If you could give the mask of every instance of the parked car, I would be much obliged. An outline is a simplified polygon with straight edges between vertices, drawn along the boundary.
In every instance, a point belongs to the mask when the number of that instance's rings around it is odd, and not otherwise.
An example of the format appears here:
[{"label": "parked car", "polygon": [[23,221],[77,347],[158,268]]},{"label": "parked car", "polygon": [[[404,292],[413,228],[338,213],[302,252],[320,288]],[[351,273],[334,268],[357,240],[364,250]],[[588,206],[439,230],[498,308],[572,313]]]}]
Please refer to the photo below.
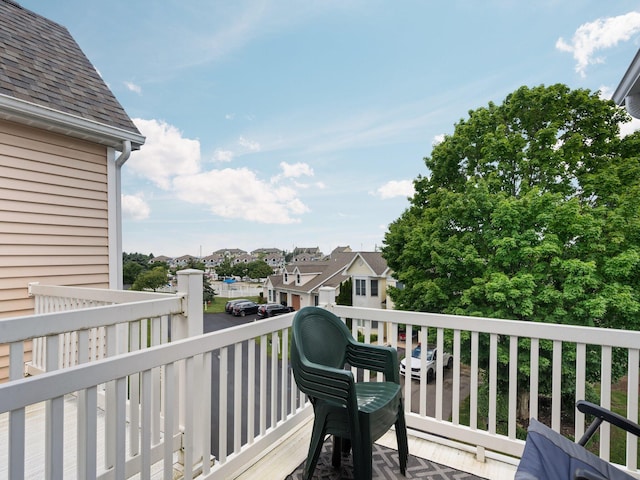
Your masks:
[{"label": "parked car", "polygon": [[269,317],[287,313],[295,311],[290,307],[280,304],[274,303],[270,303],[268,304],[260,305],[257,312],[258,316],[266,318]]},{"label": "parked car", "polygon": [[248,314],[254,314],[258,312],[259,305],[257,303],[250,301],[241,302],[237,303],[233,306],[233,316],[241,316],[243,317]]},{"label": "parked car", "polygon": [[[407,338],[406,331],[406,326],[403,325],[399,327],[398,334],[398,340],[402,342],[406,342]],[[413,340],[417,340],[418,336],[418,331],[412,328],[412,338]]]},{"label": "parked car", "polygon": [[[400,363],[400,375],[406,375],[406,364],[409,358],[410,359],[411,365],[411,377],[413,378],[420,379],[421,373],[421,345],[420,343],[411,351],[411,356],[403,359]],[[435,379],[436,369],[436,362],[438,353],[436,347],[433,345],[428,345],[426,353],[426,366],[425,364],[427,382],[431,382]],[[444,367],[450,369],[453,365],[453,356],[446,352],[444,352],[443,363]]]},{"label": "parked car", "polygon": [[246,299],[234,299],[228,301],[225,306],[225,312],[229,314],[232,314],[234,305],[241,302],[247,302],[250,300]]}]

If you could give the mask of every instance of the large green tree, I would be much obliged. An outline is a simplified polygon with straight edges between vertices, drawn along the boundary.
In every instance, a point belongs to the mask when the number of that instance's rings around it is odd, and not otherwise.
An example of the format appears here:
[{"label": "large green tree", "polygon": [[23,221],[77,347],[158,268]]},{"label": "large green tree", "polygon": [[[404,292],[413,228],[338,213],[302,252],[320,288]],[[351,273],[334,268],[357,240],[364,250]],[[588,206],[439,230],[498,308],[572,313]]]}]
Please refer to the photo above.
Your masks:
[{"label": "large green tree", "polygon": [[[518,88],[499,105],[493,104],[472,111],[455,126],[455,131],[436,146],[425,162],[430,174],[415,179],[415,193],[407,210],[389,226],[382,254],[405,288],[389,290],[397,308],[531,321],[635,329],[640,328],[640,178],[640,137],[636,134],[620,139],[619,124],[629,118],[618,106],[585,89],[572,90],[563,85]],[[506,368],[506,344],[501,342],[500,363]],[[520,377],[526,385],[528,365],[520,364]],[[550,376],[541,373],[542,389],[548,391]],[[542,369],[546,365],[543,352]],[[566,362],[569,375],[572,367]]]},{"label": "large green tree", "polygon": [[152,269],[139,274],[131,288],[133,290],[150,290],[155,291],[162,286],[167,284],[168,280],[168,272],[166,268],[162,266],[157,266]]}]

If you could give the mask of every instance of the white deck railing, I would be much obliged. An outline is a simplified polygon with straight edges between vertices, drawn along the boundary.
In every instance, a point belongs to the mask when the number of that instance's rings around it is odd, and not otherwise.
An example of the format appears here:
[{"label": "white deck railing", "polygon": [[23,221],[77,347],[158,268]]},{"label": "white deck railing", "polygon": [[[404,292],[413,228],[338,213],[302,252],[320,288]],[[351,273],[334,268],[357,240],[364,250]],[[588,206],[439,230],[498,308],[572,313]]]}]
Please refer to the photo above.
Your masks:
[{"label": "white deck railing", "polygon": [[[279,443],[279,439],[313,415],[307,401],[296,389],[288,364],[290,332],[293,313],[204,335],[199,335],[0,385],[0,415],[10,414],[11,427],[7,438],[0,438],[0,445],[9,445],[8,462],[13,472],[24,472],[36,461],[24,447],[26,412],[31,405],[46,401],[49,427],[45,454],[47,478],[59,478],[67,456],[76,454],[78,478],[126,478],[139,471],[141,478],[149,478],[156,467],[164,478],[170,478],[177,463],[182,465],[184,478],[232,479]],[[362,332],[368,342],[374,333],[386,342],[398,347],[398,325],[418,328],[423,341],[436,344],[440,351],[450,346],[454,357],[450,396],[452,416],[445,416],[445,383],[441,374],[436,376],[434,401],[427,394],[426,378],[404,384],[408,427],[433,434],[434,441],[457,442],[473,448],[482,457],[493,452],[520,457],[524,442],[516,436],[518,362],[529,364],[530,416],[538,417],[542,410],[538,401],[540,364],[547,361],[540,353],[541,342],[551,342],[552,352],[550,424],[556,431],[564,427],[561,414],[561,382],[574,382],[577,400],[587,393],[587,352],[590,345],[599,346],[599,394],[602,405],[610,406],[613,350],[622,348],[627,357],[627,416],[637,420],[640,333],[601,329],[327,305],[339,317],[352,319],[353,333]],[[116,413],[104,423],[115,432],[107,440],[115,452],[111,462],[100,463],[96,433],[100,419],[97,411],[96,392],[103,385],[114,385],[111,402]],[[505,358],[498,360],[499,342],[508,344],[507,433],[500,433],[497,399],[497,370]],[[62,447],[67,432],[63,433],[64,398],[79,398],[76,422],[78,441],[73,453]],[[461,423],[463,368],[469,377],[469,426]],[[636,443],[627,439],[626,468],[638,475]],[[568,379],[562,370],[563,352],[575,351],[575,376]],[[477,421],[482,385],[488,386],[488,415],[481,423]],[[609,432],[605,427],[600,438],[600,455],[607,460],[610,451]],[[128,398],[131,384],[140,384],[140,400],[135,402]],[[575,435],[584,431],[584,418],[576,413]],[[486,339],[489,359],[484,364],[478,351]],[[518,354],[524,341],[532,353]],[[130,404],[136,404],[137,418],[131,419]],[[459,362],[469,354],[469,366]],[[430,415],[428,401],[436,402]],[[411,400],[418,389],[418,403]]]}]

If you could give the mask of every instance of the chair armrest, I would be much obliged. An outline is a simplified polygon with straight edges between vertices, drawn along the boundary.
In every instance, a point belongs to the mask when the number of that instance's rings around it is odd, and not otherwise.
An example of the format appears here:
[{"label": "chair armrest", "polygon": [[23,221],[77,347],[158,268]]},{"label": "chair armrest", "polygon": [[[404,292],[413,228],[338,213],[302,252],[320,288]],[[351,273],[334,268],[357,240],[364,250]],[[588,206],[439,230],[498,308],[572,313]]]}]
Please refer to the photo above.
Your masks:
[{"label": "chair armrest", "polygon": [[383,372],[387,381],[399,383],[399,369],[397,352],[395,348],[382,346],[372,345],[353,341],[348,344],[347,350],[346,361],[353,367],[366,369],[378,372]]},{"label": "chair armrest", "polygon": [[577,409],[582,413],[591,415],[596,417],[578,443],[584,446],[603,421],[605,421],[622,429],[640,438],[640,425],[618,414],[600,406],[584,400],[580,400],[576,404]]},{"label": "chair armrest", "polygon": [[339,403],[348,406],[351,401],[355,398],[355,384],[353,375],[351,371],[318,364],[299,358],[298,360],[298,367],[294,369],[294,373],[297,384],[301,391],[310,396],[316,398]]}]

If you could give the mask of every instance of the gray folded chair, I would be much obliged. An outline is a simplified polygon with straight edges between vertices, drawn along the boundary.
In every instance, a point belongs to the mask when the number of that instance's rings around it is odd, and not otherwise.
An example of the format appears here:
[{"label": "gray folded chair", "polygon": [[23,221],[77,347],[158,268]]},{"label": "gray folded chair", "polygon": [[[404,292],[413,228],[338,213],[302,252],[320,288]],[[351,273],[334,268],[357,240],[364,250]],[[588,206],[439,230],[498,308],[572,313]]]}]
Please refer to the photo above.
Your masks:
[{"label": "gray folded chair", "polygon": [[588,451],[584,446],[598,429],[602,421],[606,421],[640,437],[640,426],[617,414],[592,403],[584,401],[579,401],[576,406],[580,412],[596,416],[579,442],[575,443],[533,418],[530,421],[524,451],[515,476],[515,480],[635,480],[633,477]]}]

